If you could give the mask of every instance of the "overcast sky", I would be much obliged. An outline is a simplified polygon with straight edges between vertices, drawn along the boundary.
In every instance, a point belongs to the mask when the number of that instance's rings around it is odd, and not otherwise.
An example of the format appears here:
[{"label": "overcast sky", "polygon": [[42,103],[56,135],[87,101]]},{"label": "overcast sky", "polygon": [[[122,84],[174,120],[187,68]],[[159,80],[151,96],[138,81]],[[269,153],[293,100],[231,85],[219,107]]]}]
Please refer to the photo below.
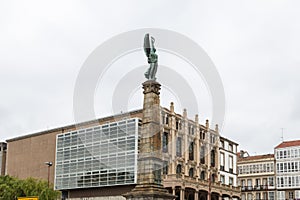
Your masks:
[{"label": "overcast sky", "polygon": [[[282,141],[282,130],[284,140],[300,139],[300,99],[300,83],[299,79],[300,69],[300,2],[287,0],[263,0],[177,1],[173,0],[133,1],[30,1],[0,1],[0,105],[0,141],[26,134],[74,123],[73,110],[73,93],[76,79],[83,63],[94,49],[112,37],[123,32],[141,28],[159,28],[172,30],[185,35],[199,44],[206,52],[214,63],[222,79],[226,97],[226,118],[222,135],[238,143],[240,148],[246,150],[251,154],[272,153],[274,147]],[[200,116],[201,124],[208,117],[210,112],[204,109]],[[144,54],[133,54],[126,59],[134,59]],[[162,99],[163,106],[168,106],[169,99]],[[110,113],[100,113],[96,112],[97,116],[104,116]],[[134,98],[141,99],[139,95],[133,94]],[[145,60],[144,56],[136,60]],[[181,105],[182,108],[190,105]],[[161,53],[160,58],[165,54]]]}]

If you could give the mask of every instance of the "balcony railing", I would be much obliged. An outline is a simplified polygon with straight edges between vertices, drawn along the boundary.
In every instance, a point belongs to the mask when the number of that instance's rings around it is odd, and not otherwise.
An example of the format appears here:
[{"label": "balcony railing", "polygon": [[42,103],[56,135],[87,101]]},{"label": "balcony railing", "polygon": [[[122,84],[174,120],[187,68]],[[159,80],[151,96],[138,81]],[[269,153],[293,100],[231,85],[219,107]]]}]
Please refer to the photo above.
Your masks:
[{"label": "balcony railing", "polygon": [[256,185],[252,186],[241,186],[241,191],[254,191],[257,190],[255,191],[260,190],[267,190],[268,189],[268,185]]}]

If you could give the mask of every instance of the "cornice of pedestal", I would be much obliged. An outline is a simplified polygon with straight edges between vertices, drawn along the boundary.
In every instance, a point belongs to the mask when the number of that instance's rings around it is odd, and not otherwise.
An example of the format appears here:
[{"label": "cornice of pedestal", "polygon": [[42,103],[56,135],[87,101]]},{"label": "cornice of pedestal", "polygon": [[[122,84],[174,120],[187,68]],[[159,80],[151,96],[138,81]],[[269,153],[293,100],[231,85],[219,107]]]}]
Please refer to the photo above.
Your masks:
[{"label": "cornice of pedestal", "polygon": [[154,93],[158,95],[161,93],[159,92],[160,90],[161,85],[157,82],[153,80],[149,80],[147,81],[142,84],[143,86],[143,93],[146,94],[150,93]]}]

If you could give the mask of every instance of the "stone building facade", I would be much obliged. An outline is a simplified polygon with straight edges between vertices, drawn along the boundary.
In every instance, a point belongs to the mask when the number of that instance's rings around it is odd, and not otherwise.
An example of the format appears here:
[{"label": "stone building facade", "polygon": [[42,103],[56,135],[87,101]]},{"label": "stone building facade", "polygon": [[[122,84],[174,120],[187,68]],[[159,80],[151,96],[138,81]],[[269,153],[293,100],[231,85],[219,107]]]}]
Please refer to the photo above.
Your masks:
[{"label": "stone building facade", "polygon": [[[240,196],[240,188],[234,186],[236,183],[232,185],[220,182],[220,172],[219,168],[220,164],[220,136],[217,124],[214,129],[210,128],[209,122],[207,119],[204,125],[199,123],[198,115],[195,116],[194,120],[188,119],[186,110],[183,111],[182,115],[175,113],[173,104],[172,102],[169,109],[163,108],[161,112],[162,117],[161,122],[163,131],[162,138],[162,143],[163,159],[165,163],[165,168],[163,171],[164,176],[163,181],[165,187],[180,199],[194,200],[219,199],[223,199],[227,198],[232,199],[238,199]],[[232,174],[232,175],[236,181],[236,174]],[[232,164],[236,167],[236,162]],[[236,154],[233,155],[236,160]]]}]

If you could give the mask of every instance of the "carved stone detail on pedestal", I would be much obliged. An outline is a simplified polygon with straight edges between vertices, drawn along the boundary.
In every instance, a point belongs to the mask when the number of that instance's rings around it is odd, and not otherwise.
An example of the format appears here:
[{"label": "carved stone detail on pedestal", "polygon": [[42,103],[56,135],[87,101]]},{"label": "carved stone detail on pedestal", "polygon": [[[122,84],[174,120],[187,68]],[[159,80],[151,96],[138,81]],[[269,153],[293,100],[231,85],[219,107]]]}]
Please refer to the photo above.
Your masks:
[{"label": "carved stone detail on pedestal", "polygon": [[161,94],[160,93],[159,90],[160,92],[160,86],[161,86],[158,82],[151,80],[149,80],[143,83],[143,89],[144,89],[143,93],[145,94],[149,93],[153,93],[157,95]]}]

